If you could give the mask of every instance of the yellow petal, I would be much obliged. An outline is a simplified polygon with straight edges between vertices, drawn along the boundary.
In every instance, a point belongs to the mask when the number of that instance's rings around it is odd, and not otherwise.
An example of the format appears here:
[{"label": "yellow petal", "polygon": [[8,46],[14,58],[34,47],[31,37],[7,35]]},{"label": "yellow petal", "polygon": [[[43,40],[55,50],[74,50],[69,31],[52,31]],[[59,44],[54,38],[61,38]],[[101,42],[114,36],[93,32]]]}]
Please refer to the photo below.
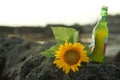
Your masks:
[{"label": "yellow petal", "polygon": [[71,66],[71,68],[75,73],[76,69],[75,66]]},{"label": "yellow petal", "polygon": [[78,66],[79,68],[81,66],[81,62],[89,62],[89,57],[87,57],[87,51],[84,50],[84,46],[82,44],[78,43],[72,43],[74,44],[67,42],[64,44],[60,45],[59,49],[58,50],[57,52],[56,50],[55,59],[53,63],[54,65],[55,63],[58,68],[63,68],[63,72],[64,70],[65,74],[68,74],[70,70],[70,69],[74,71],[75,72],[79,70]]},{"label": "yellow petal", "polygon": [[66,66],[65,69],[65,74],[68,74],[70,70],[70,66]]}]

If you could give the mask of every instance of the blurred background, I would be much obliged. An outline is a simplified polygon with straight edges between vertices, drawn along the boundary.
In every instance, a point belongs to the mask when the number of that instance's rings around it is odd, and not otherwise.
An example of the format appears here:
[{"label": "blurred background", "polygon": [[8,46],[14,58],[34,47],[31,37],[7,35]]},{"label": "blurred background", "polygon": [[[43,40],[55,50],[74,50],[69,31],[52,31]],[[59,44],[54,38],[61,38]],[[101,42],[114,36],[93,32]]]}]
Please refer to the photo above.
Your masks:
[{"label": "blurred background", "polygon": [[112,52],[116,53],[120,52],[120,9],[119,0],[1,0],[0,3],[0,37],[8,37],[8,38],[12,37],[16,37],[21,38],[28,41],[32,41],[43,42],[47,41],[54,40],[54,37],[51,31],[50,27],[71,27],[77,29],[79,32],[80,30],[80,38],[82,41],[87,43],[90,44],[91,40],[92,29],[93,29],[96,24],[96,23],[99,18],[100,14],[100,10],[102,6],[107,6],[108,8],[108,19],[109,37],[107,51],[108,54],[106,55],[111,55]]}]

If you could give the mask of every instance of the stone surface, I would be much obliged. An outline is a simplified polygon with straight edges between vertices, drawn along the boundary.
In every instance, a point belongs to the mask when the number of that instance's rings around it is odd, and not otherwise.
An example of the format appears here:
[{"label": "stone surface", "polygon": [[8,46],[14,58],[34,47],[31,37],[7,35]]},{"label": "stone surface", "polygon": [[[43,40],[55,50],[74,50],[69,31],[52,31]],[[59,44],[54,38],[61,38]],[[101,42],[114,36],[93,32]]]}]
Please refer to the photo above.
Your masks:
[{"label": "stone surface", "polygon": [[110,61],[112,60],[111,59],[107,57],[105,63],[99,64],[101,63],[87,63],[89,64],[83,63],[82,65],[79,69],[79,71],[75,73],[71,71],[70,72],[68,75],[64,74],[64,72],[60,69],[56,68],[56,67],[53,63],[54,58],[50,58],[50,59],[45,57],[40,54],[43,50],[44,51],[54,45],[55,45],[55,42],[46,42],[43,44],[38,43],[34,42],[30,42],[26,41],[16,38],[12,38],[6,39],[0,38],[0,75],[0,80],[119,80],[120,78],[120,66],[117,64],[120,64],[119,60],[112,59],[115,60],[116,61]]}]

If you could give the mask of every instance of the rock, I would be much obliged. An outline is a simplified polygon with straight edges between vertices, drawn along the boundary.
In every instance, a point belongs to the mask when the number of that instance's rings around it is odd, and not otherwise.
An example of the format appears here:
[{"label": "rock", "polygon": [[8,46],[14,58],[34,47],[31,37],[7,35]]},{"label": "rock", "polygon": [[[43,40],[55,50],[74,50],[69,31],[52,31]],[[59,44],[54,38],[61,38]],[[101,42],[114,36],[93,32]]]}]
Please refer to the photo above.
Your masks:
[{"label": "rock", "polygon": [[107,57],[105,62],[103,63],[93,63],[91,62],[87,64],[85,63],[84,62],[80,68],[79,66],[79,71],[74,73],[75,72],[69,71],[71,72],[67,75],[61,70],[63,69],[58,69],[53,63],[54,58],[47,58],[41,55],[40,53],[43,51],[44,51],[54,45],[55,45],[55,42],[46,42],[43,44],[39,44],[35,42],[31,42],[22,40],[20,39],[15,38],[13,39],[6,39],[0,40],[2,43],[0,47],[0,65],[3,65],[1,66],[0,67],[0,80],[119,80],[120,78],[120,67],[113,62],[111,60],[109,57]]},{"label": "rock", "polygon": [[120,68],[119,68],[113,64],[112,65],[110,64],[104,64],[106,63],[100,64],[96,63],[82,64],[85,65],[79,68],[81,70],[75,73],[71,71],[68,75],[64,74],[64,73],[61,69],[57,69],[53,64],[51,59],[46,59],[42,64],[35,69],[34,69],[26,76],[26,80],[115,80],[120,79],[119,75],[120,73]]},{"label": "rock", "polygon": [[[2,78],[4,80],[6,80],[6,76],[9,80],[16,80],[19,76],[21,79],[20,75],[22,73],[18,71],[21,71],[21,68],[25,65],[26,68],[26,66],[28,67],[25,69],[29,69],[30,67],[34,67],[32,66],[27,66],[28,65],[34,61],[31,59],[34,59],[33,56],[38,54],[34,54],[37,52],[35,52],[33,47],[40,45],[41,44],[33,43],[35,42],[30,42],[22,41],[22,43],[18,45],[12,50],[6,54],[7,56],[6,64],[3,71]],[[27,62],[29,64],[26,65]],[[26,71],[27,73],[27,70],[25,70]],[[23,72],[22,74],[24,74]]]},{"label": "rock", "polygon": [[7,57],[7,53],[8,53],[12,50],[19,44],[23,41],[22,40],[18,38],[8,38],[10,39],[6,38],[0,38],[0,79],[3,72],[6,62]]},{"label": "rock", "polygon": [[120,68],[120,50],[114,58],[114,60],[115,64],[119,66]]}]

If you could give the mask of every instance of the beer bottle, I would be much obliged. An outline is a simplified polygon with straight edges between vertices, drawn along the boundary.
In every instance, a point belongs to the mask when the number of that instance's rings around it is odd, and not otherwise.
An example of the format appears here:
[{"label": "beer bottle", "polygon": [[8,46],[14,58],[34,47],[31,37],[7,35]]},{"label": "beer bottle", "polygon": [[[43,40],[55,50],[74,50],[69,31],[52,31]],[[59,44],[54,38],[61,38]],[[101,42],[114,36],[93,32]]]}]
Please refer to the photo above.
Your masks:
[{"label": "beer bottle", "polygon": [[107,20],[107,7],[105,6],[104,5],[101,9],[101,18],[97,23],[93,30],[92,35],[92,40],[91,45],[93,49],[92,57],[92,61],[95,62],[104,62],[105,53],[106,49],[106,45],[108,37],[108,33]]}]

